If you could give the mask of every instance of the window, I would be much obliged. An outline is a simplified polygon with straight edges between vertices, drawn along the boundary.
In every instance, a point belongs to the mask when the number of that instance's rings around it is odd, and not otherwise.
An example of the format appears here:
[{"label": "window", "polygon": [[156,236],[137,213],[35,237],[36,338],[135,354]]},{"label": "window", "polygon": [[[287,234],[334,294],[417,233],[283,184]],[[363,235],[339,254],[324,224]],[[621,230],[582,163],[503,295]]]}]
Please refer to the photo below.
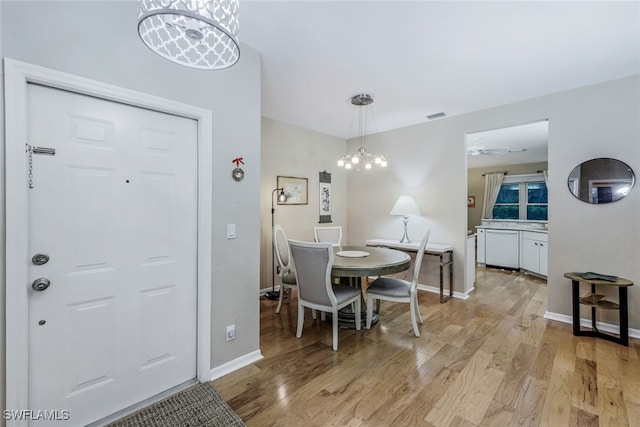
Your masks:
[{"label": "window", "polygon": [[496,202],[493,209],[493,219],[519,219],[519,200],[520,184],[503,184],[498,195]]},{"label": "window", "polygon": [[517,175],[505,177],[493,209],[493,219],[548,220],[548,197],[547,188],[541,174],[531,174],[529,175]]}]

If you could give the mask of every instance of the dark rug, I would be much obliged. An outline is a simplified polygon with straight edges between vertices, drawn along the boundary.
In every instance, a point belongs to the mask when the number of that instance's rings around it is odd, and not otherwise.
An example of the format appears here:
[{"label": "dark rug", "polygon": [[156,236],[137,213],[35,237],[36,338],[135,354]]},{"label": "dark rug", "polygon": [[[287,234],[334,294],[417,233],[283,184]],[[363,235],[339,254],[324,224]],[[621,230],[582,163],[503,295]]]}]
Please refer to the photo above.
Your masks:
[{"label": "dark rug", "polygon": [[108,425],[108,427],[190,427],[225,427],[246,426],[241,419],[220,396],[211,383],[201,383],[193,386],[166,399],[149,406]]}]

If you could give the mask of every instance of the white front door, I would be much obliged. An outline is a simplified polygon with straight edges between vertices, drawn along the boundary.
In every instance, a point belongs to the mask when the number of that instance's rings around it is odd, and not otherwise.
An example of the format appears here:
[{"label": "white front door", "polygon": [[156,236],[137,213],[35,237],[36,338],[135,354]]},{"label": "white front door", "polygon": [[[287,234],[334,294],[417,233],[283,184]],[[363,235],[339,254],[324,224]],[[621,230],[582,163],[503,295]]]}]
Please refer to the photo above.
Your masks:
[{"label": "white front door", "polygon": [[194,120],[29,83],[27,102],[28,143],[33,146],[56,148],[55,155],[33,154],[30,171],[33,188],[29,190],[29,256],[47,255],[50,259],[44,264],[29,263],[29,281],[45,278],[51,284],[45,291],[29,290],[29,410],[68,411],[69,421],[64,425],[85,425],[196,377],[197,257],[197,124]]}]

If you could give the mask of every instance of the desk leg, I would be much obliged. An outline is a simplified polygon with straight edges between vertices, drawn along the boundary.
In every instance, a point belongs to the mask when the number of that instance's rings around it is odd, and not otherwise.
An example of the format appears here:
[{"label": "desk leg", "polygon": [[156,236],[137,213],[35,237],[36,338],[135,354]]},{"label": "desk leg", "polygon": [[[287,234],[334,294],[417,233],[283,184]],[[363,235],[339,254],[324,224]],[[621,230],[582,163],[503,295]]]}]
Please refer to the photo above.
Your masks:
[{"label": "desk leg", "polygon": [[572,303],[573,325],[573,332],[574,336],[578,336],[580,333],[580,317],[579,294],[579,281],[572,280]]},{"label": "desk leg", "polygon": [[620,317],[620,343],[625,346],[629,346],[628,323],[628,306],[627,287],[621,286],[619,289],[619,295]]},{"label": "desk leg", "polygon": [[[445,263],[444,257],[444,253],[439,253],[440,271],[440,303],[444,303],[453,297],[453,252],[447,252],[449,255],[449,260]],[[445,297],[444,292],[444,267],[448,265],[449,269],[449,295]]]}]

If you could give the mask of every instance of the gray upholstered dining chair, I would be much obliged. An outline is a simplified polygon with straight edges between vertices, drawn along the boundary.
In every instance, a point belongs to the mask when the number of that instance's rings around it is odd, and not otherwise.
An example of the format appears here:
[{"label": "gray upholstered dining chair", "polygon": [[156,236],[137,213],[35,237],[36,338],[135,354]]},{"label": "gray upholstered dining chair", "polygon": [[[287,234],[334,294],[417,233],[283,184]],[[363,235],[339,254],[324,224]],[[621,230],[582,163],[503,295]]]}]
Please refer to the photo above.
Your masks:
[{"label": "gray upholstered dining chair", "polygon": [[276,313],[280,312],[284,294],[286,289],[297,288],[297,284],[294,270],[292,267],[290,252],[287,238],[285,232],[279,224],[273,226],[273,241],[274,249],[279,268],[277,269],[277,273],[280,279],[279,298]]},{"label": "gray upholstered dining chair", "polygon": [[[335,352],[338,348],[338,310],[353,303],[355,307],[355,313],[356,319],[360,319],[361,313],[361,290],[347,285],[331,283],[331,271],[333,264],[333,251],[331,243],[318,243],[289,240],[290,248],[295,267],[295,273],[298,286],[298,320],[296,337],[300,338],[302,334],[305,307],[332,314],[333,346]],[[360,330],[360,322],[356,322],[356,330]]]},{"label": "gray upholstered dining chair", "polygon": [[342,226],[328,226],[326,227],[314,227],[313,231],[314,233],[314,238],[315,242],[328,242],[333,244],[333,246],[340,246],[342,238]]},{"label": "gray upholstered dining chair", "polygon": [[370,330],[373,314],[373,300],[410,303],[410,308],[411,320],[415,336],[419,338],[420,334],[417,323],[423,324],[418,305],[417,288],[418,278],[423,258],[426,245],[430,235],[430,230],[427,230],[421,242],[416,255],[412,280],[411,282],[401,279],[386,277],[381,277],[375,280],[367,289],[367,307],[366,328]]}]

